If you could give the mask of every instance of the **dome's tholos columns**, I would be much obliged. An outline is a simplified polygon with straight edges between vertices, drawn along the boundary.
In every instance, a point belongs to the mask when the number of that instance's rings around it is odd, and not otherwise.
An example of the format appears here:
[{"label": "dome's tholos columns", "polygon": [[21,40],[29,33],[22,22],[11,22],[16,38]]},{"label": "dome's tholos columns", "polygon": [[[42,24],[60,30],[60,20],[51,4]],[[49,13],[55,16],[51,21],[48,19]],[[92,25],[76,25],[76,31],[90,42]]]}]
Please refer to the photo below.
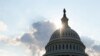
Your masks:
[{"label": "dome's tholos columns", "polygon": [[63,12],[63,16],[61,20],[62,21],[62,25],[64,28],[69,27],[68,24],[68,18],[66,16],[66,10],[64,8]]}]

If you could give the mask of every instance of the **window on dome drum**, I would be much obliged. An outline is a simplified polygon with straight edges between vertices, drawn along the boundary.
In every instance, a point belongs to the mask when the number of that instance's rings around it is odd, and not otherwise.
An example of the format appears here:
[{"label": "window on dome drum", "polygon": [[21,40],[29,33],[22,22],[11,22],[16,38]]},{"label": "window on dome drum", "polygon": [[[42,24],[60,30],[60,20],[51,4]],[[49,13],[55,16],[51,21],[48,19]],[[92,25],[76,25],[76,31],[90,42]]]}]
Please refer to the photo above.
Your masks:
[{"label": "window on dome drum", "polygon": [[66,44],[66,49],[68,49],[68,44]]},{"label": "window on dome drum", "polygon": [[51,50],[51,45],[50,47],[50,52]]},{"label": "window on dome drum", "polygon": [[67,37],[67,32],[66,35]]},{"label": "window on dome drum", "polygon": [[54,50],[54,44],[53,46],[53,52]]},{"label": "window on dome drum", "polygon": [[65,47],[63,43],[62,48],[63,50]]},{"label": "window on dome drum", "polygon": [[49,48],[47,46],[47,51],[49,51]]},{"label": "window on dome drum", "polygon": [[80,50],[79,47],[78,45],[78,50]]},{"label": "window on dome drum", "polygon": [[72,45],[70,43],[70,49],[72,49]]},{"label": "window on dome drum", "polygon": [[75,45],[73,45],[73,50],[75,50]]},{"label": "window on dome drum", "polygon": [[65,33],[62,33],[63,37],[65,36]]},{"label": "window on dome drum", "polygon": [[70,32],[69,35],[70,37]]},{"label": "window on dome drum", "polygon": [[71,36],[72,36],[71,32],[70,35]]},{"label": "window on dome drum", "polygon": [[59,45],[59,49],[61,49],[61,45]]},{"label": "window on dome drum", "polygon": [[80,52],[81,50],[79,45],[79,47]]},{"label": "window on dome drum", "polygon": [[78,44],[76,47],[76,50],[78,50]]},{"label": "window on dome drum", "polygon": [[75,34],[72,35],[75,36]]},{"label": "window on dome drum", "polygon": [[55,47],[56,51],[57,49],[57,44]]},{"label": "window on dome drum", "polygon": [[47,51],[49,51],[49,47],[48,46]]}]

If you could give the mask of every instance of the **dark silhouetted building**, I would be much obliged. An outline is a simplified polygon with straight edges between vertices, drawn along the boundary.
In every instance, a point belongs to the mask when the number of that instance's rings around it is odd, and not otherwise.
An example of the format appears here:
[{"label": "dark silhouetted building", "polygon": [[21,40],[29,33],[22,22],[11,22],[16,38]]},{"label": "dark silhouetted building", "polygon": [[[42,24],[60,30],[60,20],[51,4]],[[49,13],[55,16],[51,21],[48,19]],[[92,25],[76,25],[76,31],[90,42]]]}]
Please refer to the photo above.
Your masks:
[{"label": "dark silhouetted building", "polygon": [[63,13],[64,13],[62,19],[61,18],[62,24],[62,28],[56,30],[52,35],[48,43],[45,48],[46,50],[46,54],[45,52],[44,56],[88,56],[85,52],[85,48],[86,48],[84,44],[82,42],[78,34],[77,35],[77,31],[76,33],[73,29],[72,30],[68,24],[68,18],[66,16],[66,11],[64,8]]}]

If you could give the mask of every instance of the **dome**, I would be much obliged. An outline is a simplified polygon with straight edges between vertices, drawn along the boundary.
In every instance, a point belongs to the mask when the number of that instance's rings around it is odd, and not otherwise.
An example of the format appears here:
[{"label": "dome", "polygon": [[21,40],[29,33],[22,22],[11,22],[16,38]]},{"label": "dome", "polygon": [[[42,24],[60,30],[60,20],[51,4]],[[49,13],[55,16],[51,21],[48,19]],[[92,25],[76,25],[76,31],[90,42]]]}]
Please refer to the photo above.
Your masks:
[{"label": "dome", "polygon": [[63,12],[64,12],[62,19],[61,18],[62,24],[62,28],[58,29],[55,31],[54,32],[51,36],[50,40],[49,41],[45,47],[46,51],[46,55],[45,53],[44,56],[87,56],[89,55],[86,55],[85,50],[86,47],[85,46],[81,41],[79,36],[76,31],[75,31],[69,27],[68,22],[68,18],[66,16],[66,11],[64,8]]},{"label": "dome", "polygon": [[58,39],[71,39],[80,40],[80,38],[78,34],[76,33],[78,32],[76,32],[72,29],[69,27],[70,28],[60,29],[56,30],[52,35],[50,39],[50,41]]}]

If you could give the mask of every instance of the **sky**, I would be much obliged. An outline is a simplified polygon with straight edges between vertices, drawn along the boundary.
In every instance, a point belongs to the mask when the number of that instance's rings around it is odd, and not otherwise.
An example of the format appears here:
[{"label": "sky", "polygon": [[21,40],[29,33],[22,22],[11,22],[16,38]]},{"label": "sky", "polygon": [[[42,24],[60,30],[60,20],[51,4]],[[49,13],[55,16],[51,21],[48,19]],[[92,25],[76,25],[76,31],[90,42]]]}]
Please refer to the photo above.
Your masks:
[{"label": "sky", "polygon": [[[100,53],[100,34],[99,36],[100,28],[100,15],[100,1],[98,0],[0,0],[0,56],[23,56],[40,56],[45,52],[44,50],[44,46],[45,46],[54,30],[58,28],[61,23],[61,19],[63,15],[63,11],[64,7],[66,10],[66,14],[69,19],[69,23],[70,27],[76,31],[80,36],[82,39],[82,40],[88,47],[87,49],[89,54],[90,53],[94,52],[94,54],[95,56],[99,56],[100,54],[96,54],[99,53]],[[46,39],[47,41],[43,41],[43,39]],[[88,42],[89,40],[91,42]],[[92,56],[91,53],[90,56]],[[45,36],[46,33],[46,38]],[[88,41],[86,41],[87,39]],[[42,45],[41,43],[42,41]],[[87,45],[91,45],[89,46]],[[43,33],[45,34],[42,34]],[[94,50],[91,50],[92,49]]]}]

